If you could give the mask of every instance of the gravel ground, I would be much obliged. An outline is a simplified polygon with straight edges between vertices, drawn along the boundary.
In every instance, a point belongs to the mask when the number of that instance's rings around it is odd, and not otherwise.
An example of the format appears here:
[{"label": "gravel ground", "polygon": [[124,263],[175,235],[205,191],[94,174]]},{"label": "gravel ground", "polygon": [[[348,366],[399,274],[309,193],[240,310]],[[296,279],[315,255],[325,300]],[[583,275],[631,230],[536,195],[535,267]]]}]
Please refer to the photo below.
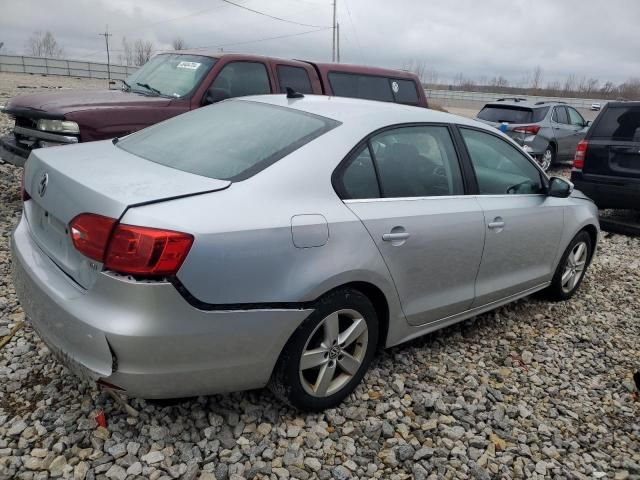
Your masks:
[{"label": "gravel ground", "polygon": [[[631,372],[640,367],[640,239],[611,234],[601,238],[599,252],[578,294],[569,302],[552,304],[537,298],[526,299],[402,346],[379,353],[363,383],[341,407],[318,414],[303,415],[278,403],[267,390],[191,399],[167,404],[132,399],[130,404],[141,412],[138,418],[131,417],[106,394],[70,375],[54,358],[27,323],[0,351],[0,479],[92,478],[271,479],[320,479],[379,478],[383,479],[522,478],[640,478],[640,404],[633,399]],[[19,170],[7,165],[0,165],[0,338],[25,318],[16,298],[10,279],[9,233],[20,216]],[[105,412],[108,428],[98,427],[94,418],[101,409]],[[0,75],[0,90],[8,90]]]}]

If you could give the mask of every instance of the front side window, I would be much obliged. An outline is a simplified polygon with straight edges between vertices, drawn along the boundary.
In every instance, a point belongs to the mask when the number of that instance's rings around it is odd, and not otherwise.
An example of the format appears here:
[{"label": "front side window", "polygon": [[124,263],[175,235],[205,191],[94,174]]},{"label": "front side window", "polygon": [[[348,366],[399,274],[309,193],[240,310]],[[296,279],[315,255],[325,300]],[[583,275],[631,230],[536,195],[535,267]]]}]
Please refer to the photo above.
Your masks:
[{"label": "front side window", "polygon": [[443,126],[417,126],[413,127],[402,127],[386,131],[375,136],[369,141],[374,154],[382,191],[383,197],[412,197],[454,195],[462,194],[464,190],[458,160],[448,128]]},{"label": "front side window", "polygon": [[569,120],[572,125],[577,126],[583,127],[585,124],[584,118],[573,108],[567,106],[567,110],[569,114]]},{"label": "front side window", "polygon": [[544,188],[539,170],[529,161],[527,157],[506,141],[494,135],[476,130],[461,128],[461,132],[468,150],[470,158],[474,168],[480,193],[486,195],[519,194],[539,194],[544,192]]},{"label": "front side window", "polygon": [[172,54],[162,54],[154,57],[125,80],[133,92],[149,95],[159,95],[174,98],[180,98],[188,96],[201,82],[217,60],[214,58],[196,55]]},{"label": "front side window", "polygon": [[271,93],[269,78],[266,67],[263,63],[255,62],[231,62],[223,67],[212,84],[211,88],[224,93],[223,98],[227,98],[254,95],[267,94]]},{"label": "front side window", "polygon": [[211,106],[194,110],[134,133],[119,141],[117,147],[145,159],[179,170],[217,179],[240,181],[252,176],[339,125],[337,121],[297,110],[258,102],[234,100],[221,102]]},{"label": "front side window", "polygon": [[375,100],[393,102],[394,98],[389,80],[383,77],[350,73],[334,72],[330,72],[328,76],[333,94],[337,96]]},{"label": "front side window", "polygon": [[280,88],[280,93],[286,93],[286,87],[291,87],[295,92],[312,94],[313,92],[307,71],[303,68],[284,65],[277,65],[277,71]]}]

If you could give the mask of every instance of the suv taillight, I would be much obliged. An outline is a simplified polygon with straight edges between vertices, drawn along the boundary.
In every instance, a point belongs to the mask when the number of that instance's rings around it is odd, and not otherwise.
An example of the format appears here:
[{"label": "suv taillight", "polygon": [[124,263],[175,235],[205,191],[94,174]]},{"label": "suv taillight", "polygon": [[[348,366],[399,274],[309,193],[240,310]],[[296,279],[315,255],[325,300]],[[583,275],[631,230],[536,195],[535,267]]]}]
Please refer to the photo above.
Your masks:
[{"label": "suv taillight", "polygon": [[26,191],[25,186],[25,171],[24,167],[22,171],[21,182],[21,194],[23,202],[25,202],[31,199],[31,198],[28,192]]},{"label": "suv taillight", "polygon": [[573,162],[573,168],[578,169],[583,169],[584,167],[585,159],[588,148],[588,140],[581,140],[577,145]]},{"label": "suv taillight", "polygon": [[521,126],[513,128],[514,133],[515,132],[533,135],[535,135],[539,132],[540,128],[540,126],[536,125],[527,125],[525,126]]},{"label": "suv taillight", "polygon": [[193,242],[193,236],[185,233],[123,224],[118,224],[116,219],[88,213],[77,215],[70,223],[71,236],[75,248],[85,256],[103,263],[107,269],[120,273],[144,276],[164,276],[176,274],[188,253]]}]

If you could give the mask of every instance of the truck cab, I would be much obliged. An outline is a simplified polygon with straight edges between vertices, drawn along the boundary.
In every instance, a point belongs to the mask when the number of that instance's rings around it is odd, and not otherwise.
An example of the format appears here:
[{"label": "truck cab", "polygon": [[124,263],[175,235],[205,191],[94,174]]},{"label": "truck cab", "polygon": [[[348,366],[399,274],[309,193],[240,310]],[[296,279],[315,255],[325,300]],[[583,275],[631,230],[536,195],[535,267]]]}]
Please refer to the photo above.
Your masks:
[{"label": "truck cab", "polygon": [[287,87],[304,94],[331,95],[371,99],[427,107],[427,101],[422,87],[416,75],[407,72],[369,67],[283,59],[253,55],[209,53],[199,50],[159,53],[124,81],[121,89],[101,90],[79,90],[14,97],[2,110],[16,120],[13,131],[0,139],[0,159],[19,166],[23,165],[32,149],[120,137],[188,111],[232,97],[285,92]]}]

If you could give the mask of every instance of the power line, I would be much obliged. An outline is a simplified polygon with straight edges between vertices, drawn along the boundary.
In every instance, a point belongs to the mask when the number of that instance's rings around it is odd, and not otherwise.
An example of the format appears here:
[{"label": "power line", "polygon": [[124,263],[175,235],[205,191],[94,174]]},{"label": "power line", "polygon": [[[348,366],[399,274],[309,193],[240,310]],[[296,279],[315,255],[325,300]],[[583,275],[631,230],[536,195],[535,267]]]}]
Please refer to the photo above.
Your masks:
[{"label": "power line", "polygon": [[245,6],[241,5],[230,0],[220,0],[226,3],[248,11],[276,20],[292,24],[309,27],[316,28],[325,28],[325,26],[314,25],[310,24],[302,23],[275,16],[266,13],[261,11],[255,10]]},{"label": "power line", "polygon": [[264,38],[248,41],[230,43],[204,46],[192,48],[191,50],[197,50],[211,48],[216,48],[241,45],[260,42],[278,39],[299,36],[313,33],[321,31],[325,31],[330,29],[333,27],[323,27],[308,31],[291,34],[282,35]]},{"label": "power line", "polygon": [[113,30],[116,32],[120,32],[127,31],[140,28],[145,28],[153,26],[160,24],[182,19],[186,18],[207,12],[218,9],[226,7],[228,5],[218,5],[218,6],[205,9],[194,12],[184,15],[167,19],[152,23],[148,24],[141,25],[134,27],[130,27]]},{"label": "power line", "polygon": [[343,4],[344,3],[346,7],[348,15],[358,47],[360,54],[361,60],[364,64],[364,55],[362,47],[353,21],[348,2],[348,0],[344,0]]}]

